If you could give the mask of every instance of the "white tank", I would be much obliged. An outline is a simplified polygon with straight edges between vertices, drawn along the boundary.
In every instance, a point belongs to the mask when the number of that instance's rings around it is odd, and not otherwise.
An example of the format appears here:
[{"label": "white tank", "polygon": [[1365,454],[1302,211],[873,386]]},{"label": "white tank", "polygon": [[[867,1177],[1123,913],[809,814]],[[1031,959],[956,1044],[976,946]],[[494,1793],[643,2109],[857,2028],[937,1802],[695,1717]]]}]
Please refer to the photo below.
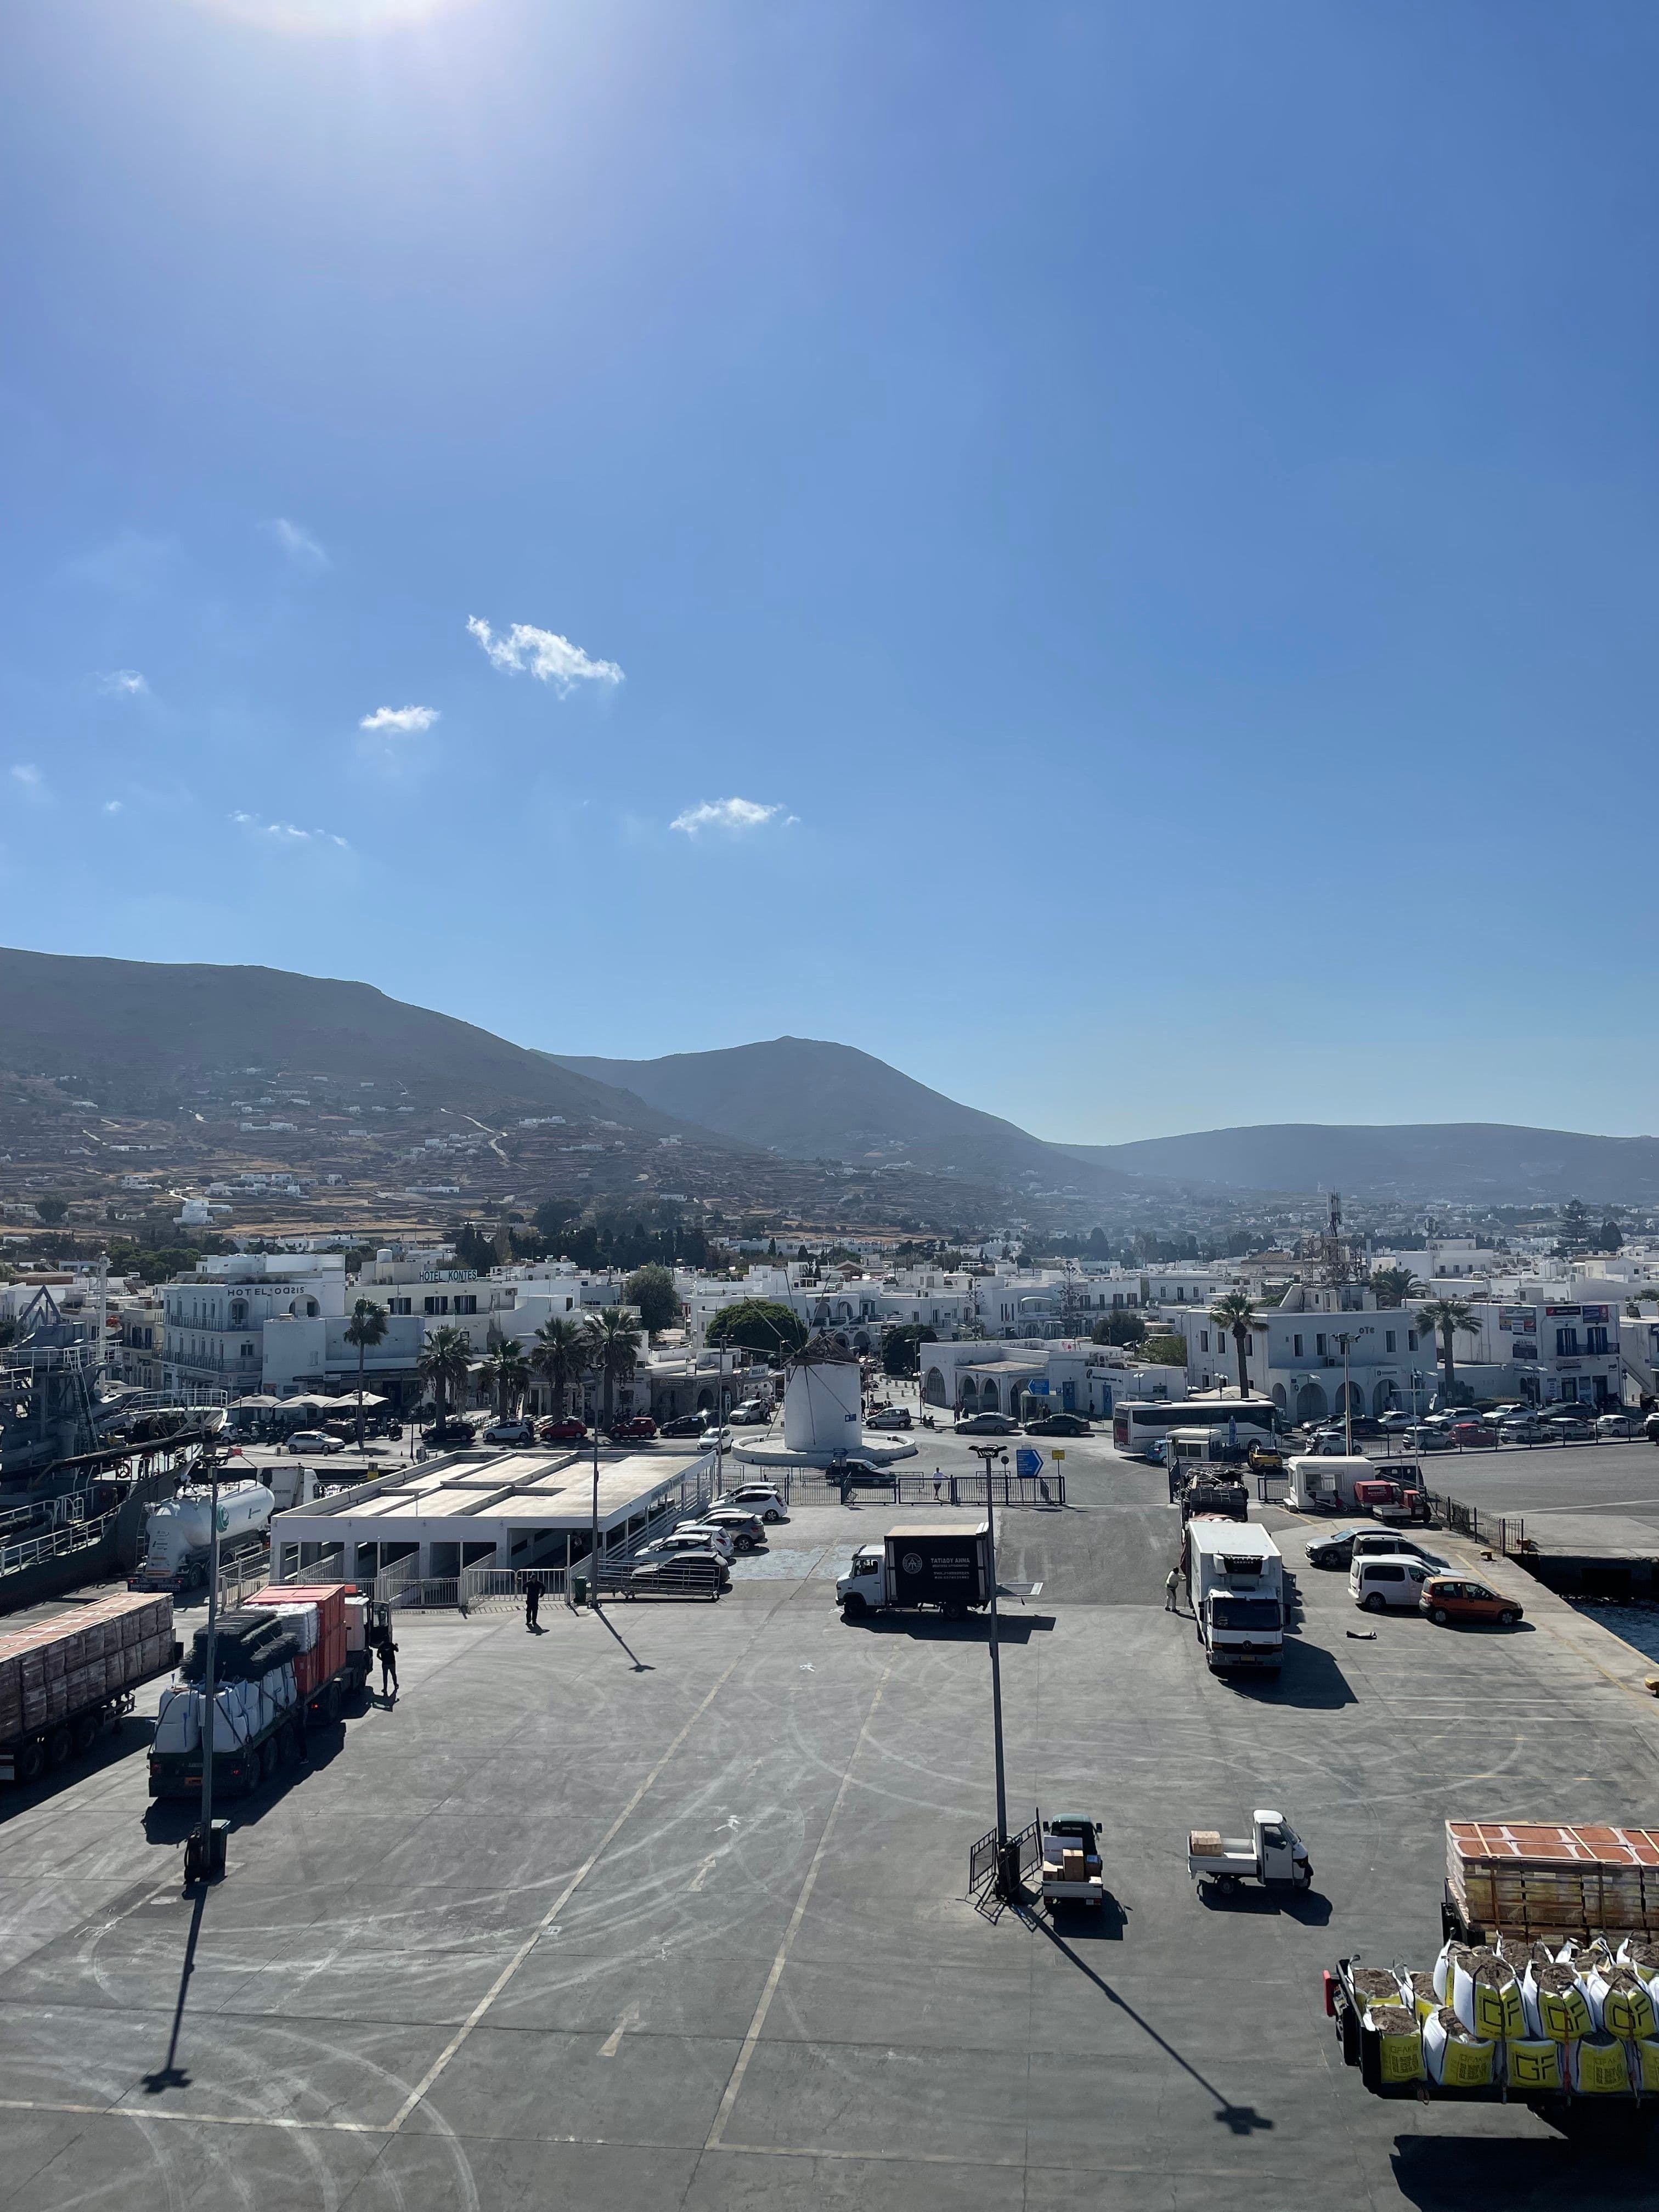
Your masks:
[{"label": "white tank", "polygon": [[[191,1553],[208,1551],[211,1540],[211,1493],[204,1489],[187,1491],[152,1510],[147,1525],[146,1572],[176,1573]],[[276,1505],[272,1492],[262,1484],[252,1482],[222,1487],[219,1495],[219,1527],[222,1549],[228,1549],[265,1531]]]},{"label": "white tank", "polygon": [[861,1368],[855,1357],[838,1360],[814,1359],[796,1362],[789,1370],[784,1393],[784,1437],[786,1449],[792,1453],[823,1455],[842,1449],[856,1452],[861,1444]]}]

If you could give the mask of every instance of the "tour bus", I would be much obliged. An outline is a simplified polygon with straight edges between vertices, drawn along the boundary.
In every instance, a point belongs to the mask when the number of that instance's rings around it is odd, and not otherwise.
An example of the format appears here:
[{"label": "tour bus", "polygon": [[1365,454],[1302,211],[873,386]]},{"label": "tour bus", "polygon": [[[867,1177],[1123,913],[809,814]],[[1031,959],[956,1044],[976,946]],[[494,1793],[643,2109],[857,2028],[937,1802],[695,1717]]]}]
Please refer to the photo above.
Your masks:
[{"label": "tour bus", "polygon": [[1118,1401],[1113,1408],[1113,1439],[1118,1451],[1146,1457],[1172,1428],[1224,1428],[1237,1423],[1238,1442],[1246,1446],[1258,1441],[1271,1442],[1274,1435],[1275,1408],[1270,1399],[1205,1399],[1182,1401]]}]

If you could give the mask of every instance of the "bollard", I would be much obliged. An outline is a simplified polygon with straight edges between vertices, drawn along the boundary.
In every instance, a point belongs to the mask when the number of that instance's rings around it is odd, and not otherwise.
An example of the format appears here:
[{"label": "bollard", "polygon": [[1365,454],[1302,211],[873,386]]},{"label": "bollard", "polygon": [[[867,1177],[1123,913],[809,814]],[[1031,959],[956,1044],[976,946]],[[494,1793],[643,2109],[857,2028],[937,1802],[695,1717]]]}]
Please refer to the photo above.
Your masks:
[{"label": "bollard", "polygon": [[577,1608],[584,1607],[587,1604],[589,1587],[588,1577],[584,1572],[577,1571],[572,1576],[572,1589],[574,1602]]}]

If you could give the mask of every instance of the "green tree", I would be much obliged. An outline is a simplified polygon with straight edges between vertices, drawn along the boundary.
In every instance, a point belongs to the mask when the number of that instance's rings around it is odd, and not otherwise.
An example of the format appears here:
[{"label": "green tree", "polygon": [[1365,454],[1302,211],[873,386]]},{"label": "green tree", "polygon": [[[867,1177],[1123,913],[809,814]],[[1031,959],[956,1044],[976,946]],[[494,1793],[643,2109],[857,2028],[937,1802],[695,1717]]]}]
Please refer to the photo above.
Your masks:
[{"label": "green tree", "polygon": [[1188,1347],[1187,1340],[1182,1336],[1170,1334],[1158,1334],[1148,1338],[1141,1355],[1147,1364],[1185,1367],[1188,1362]]},{"label": "green tree", "polygon": [[555,1316],[538,1328],[529,1357],[532,1368],[546,1377],[554,1397],[556,1414],[562,1417],[565,1413],[569,1389],[584,1373],[589,1357],[589,1337],[586,1326],[565,1316]]},{"label": "green tree", "polygon": [[614,1389],[618,1382],[630,1380],[635,1371],[641,1343],[641,1334],[624,1309],[619,1306],[605,1307],[587,1325],[590,1364],[598,1368],[603,1382],[603,1427],[608,1431],[614,1423]]},{"label": "green tree", "polygon": [[1097,1344],[1131,1347],[1139,1346],[1146,1341],[1148,1333],[1147,1324],[1143,1316],[1133,1308],[1118,1308],[1103,1316],[1095,1323],[1091,1332],[1091,1340]]},{"label": "green tree", "polygon": [[469,1269],[478,1274],[485,1274],[496,1262],[497,1255],[494,1243],[472,1223],[465,1223],[454,1239],[455,1259],[459,1267]]},{"label": "green tree", "polygon": [[517,1411],[532,1370],[519,1339],[507,1338],[481,1364],[479,1373],[485,1384],[495,1395],[499,1419],[510,1419]]},{"label": "green tree", "polygon": [[649,1264],[641,1267],[627,1278],[623,1286],[623,1301],[639,1309],[641,1326],[650,1334],[676,1327],[681,1319],[683,1310],[671,1270],[663,1265]]},{"label": "green tree", "polygon": [[68,1203],[62,1198],[49,1196],[34,1200],[34,1210],[38,1219],[44,1226],[55,1227],[63,1223],[68,1212]]},{"label": "green tree", "polygon": [[1481,1325],[1471,1304],[1461,1298],[1443,1297],[1425,1302],[1417,1310],[1418,1325],[1439,1334],[1447,1405],[1451,1405],[1455,1393],[1455,1334],[1459,1331],[1478,1335]]},{"label": "green tree", "polygon": [[344,1331],[345,1341],[356,1348],[357,1354],[357,1377],[356,1420],[356,1443],[360,1453],[364,1441],[363,1425],[364,1366],[367,1350],[382,1342],[388,1332],[386,1310],[372,1300],[361,1297],[355,1302],[352,1316]]},{"label": "green tree", "polygon": [[417,1364],[417,1374],[432,1389],[440,1425],[448,1419],[451,1397],[464,1389],[471,1365],[471,1346],[465,1332],[452,1327],[444,1327],[428,1332]]},{"label": "green tree", "polygon": [[1248,1355],[1251,1334],[1259,1323],[1250,1297],[1242,1291],[1227,1293],[1215,1302],[1211,1310],[1212,1322],[1231,1334],[1236,1346],[1238,1386],[1241,1398],[1249,1395]]},{"label": "green tree", "polygon": [[1369,1279],[1370,1286],[1376,1296],[1378,1308],[1398,1309],[1418,1285],[1409,1267],[1391,1266],[1372,1271]]},{"label": "green tree", "polygon": [[798,1350],[805,1343],[808,1331],[792,1310],[775,1301],[749,1297],[721,1308],[710,1321],[705,1332],[705,1341],[711,1346],[743,1346],[776,1358]]},{"label": "green tree", "polygon": [[937,1333],[932,1327],[913,1323],[890,1328],[882,1339],[881,1353],[884,1372],[890,1377],[913,1377],[919,1373],[921,1345],[938,1341]]}]

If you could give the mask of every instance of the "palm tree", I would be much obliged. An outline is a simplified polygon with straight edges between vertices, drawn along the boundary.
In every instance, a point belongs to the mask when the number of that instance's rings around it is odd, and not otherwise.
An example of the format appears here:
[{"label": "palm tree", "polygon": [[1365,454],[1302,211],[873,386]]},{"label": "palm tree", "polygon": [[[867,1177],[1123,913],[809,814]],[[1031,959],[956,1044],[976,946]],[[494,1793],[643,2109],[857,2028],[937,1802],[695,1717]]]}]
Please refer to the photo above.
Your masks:
[{"label": "palm tree", "polygon": [[505,1338],[481,1364],[479,1372],[485,1384],[495,1392],[498,1416],[504,1420],[514,1413],[530,1379],[531,1368],[518,1339]]},{"label": "palm tree", "polygon": [[1455,1389],[1454,1336],[1458,1330],[1478,1335],[1482,1326],[1472,1305],[1467,1301],[1455,1297],[1444,1297],[1425,1302],[1417,1310],[1418,1323],[1440,1334],[1441,1357],[1445,1379],[1445,1395],[1448,1407],[1452,1401]]},{"label": "palm tree", "polygon": [[352,1316],[344,1331],[344,1340],[356,1348],[358,1369],[356,1423],[356,1445],[360,1453],[363,1443],[364,1362],[367,1350],[381,1343],[388,1333],[386,1310],[370,1299],[359,1296],[354,1306]]},{"label": "palm tree", "polygon": [[471,1365],[471,1344],[465,1332],[447,1326],[428,1333],[417,1364],[417,1373],[432,1389],[440,1426],[448,1419],[450,1394],[463,1388]]},{"label": "palm tree", "polygon": [[1211,1310],[1212,1322],[1232,1334],[1237,1350],[1239,1394],[1242,1399],[1249,1394],[1247,1353],[1250,1334],[1258,1323],[1250,1297],[1243,1291],[1232,1291],[1216,1301]]},{"label": "palm tree", "polygon": [[588,1360],[588,1334],[585,1325],[559,1316],[544,1322],[536,1330],[534,1343],[529,1356],[532,1367],[546,1377],[554,1397],[556,1415],[563,1416],[568,1389],[581,1376]]},{"label": "palm tree", "polygon": [[587,1322],[586,1334],[589,1363],[599,1369],[603,1380],[603,1426],[608,1431],[612,1425],[616,1382],[630,1379],[635,1372],[642,1335],[626,1310],[617,1305],[603,1308],[597,1317]]},{"label": "palm tree", "polygon": [[1406,1298],[1420,1287],[1409,1268],[1395,1265],[1373,1270],[1369,1279],[1369,1285],[1376,1296],[1378,1308],[1401,1308]]}]

